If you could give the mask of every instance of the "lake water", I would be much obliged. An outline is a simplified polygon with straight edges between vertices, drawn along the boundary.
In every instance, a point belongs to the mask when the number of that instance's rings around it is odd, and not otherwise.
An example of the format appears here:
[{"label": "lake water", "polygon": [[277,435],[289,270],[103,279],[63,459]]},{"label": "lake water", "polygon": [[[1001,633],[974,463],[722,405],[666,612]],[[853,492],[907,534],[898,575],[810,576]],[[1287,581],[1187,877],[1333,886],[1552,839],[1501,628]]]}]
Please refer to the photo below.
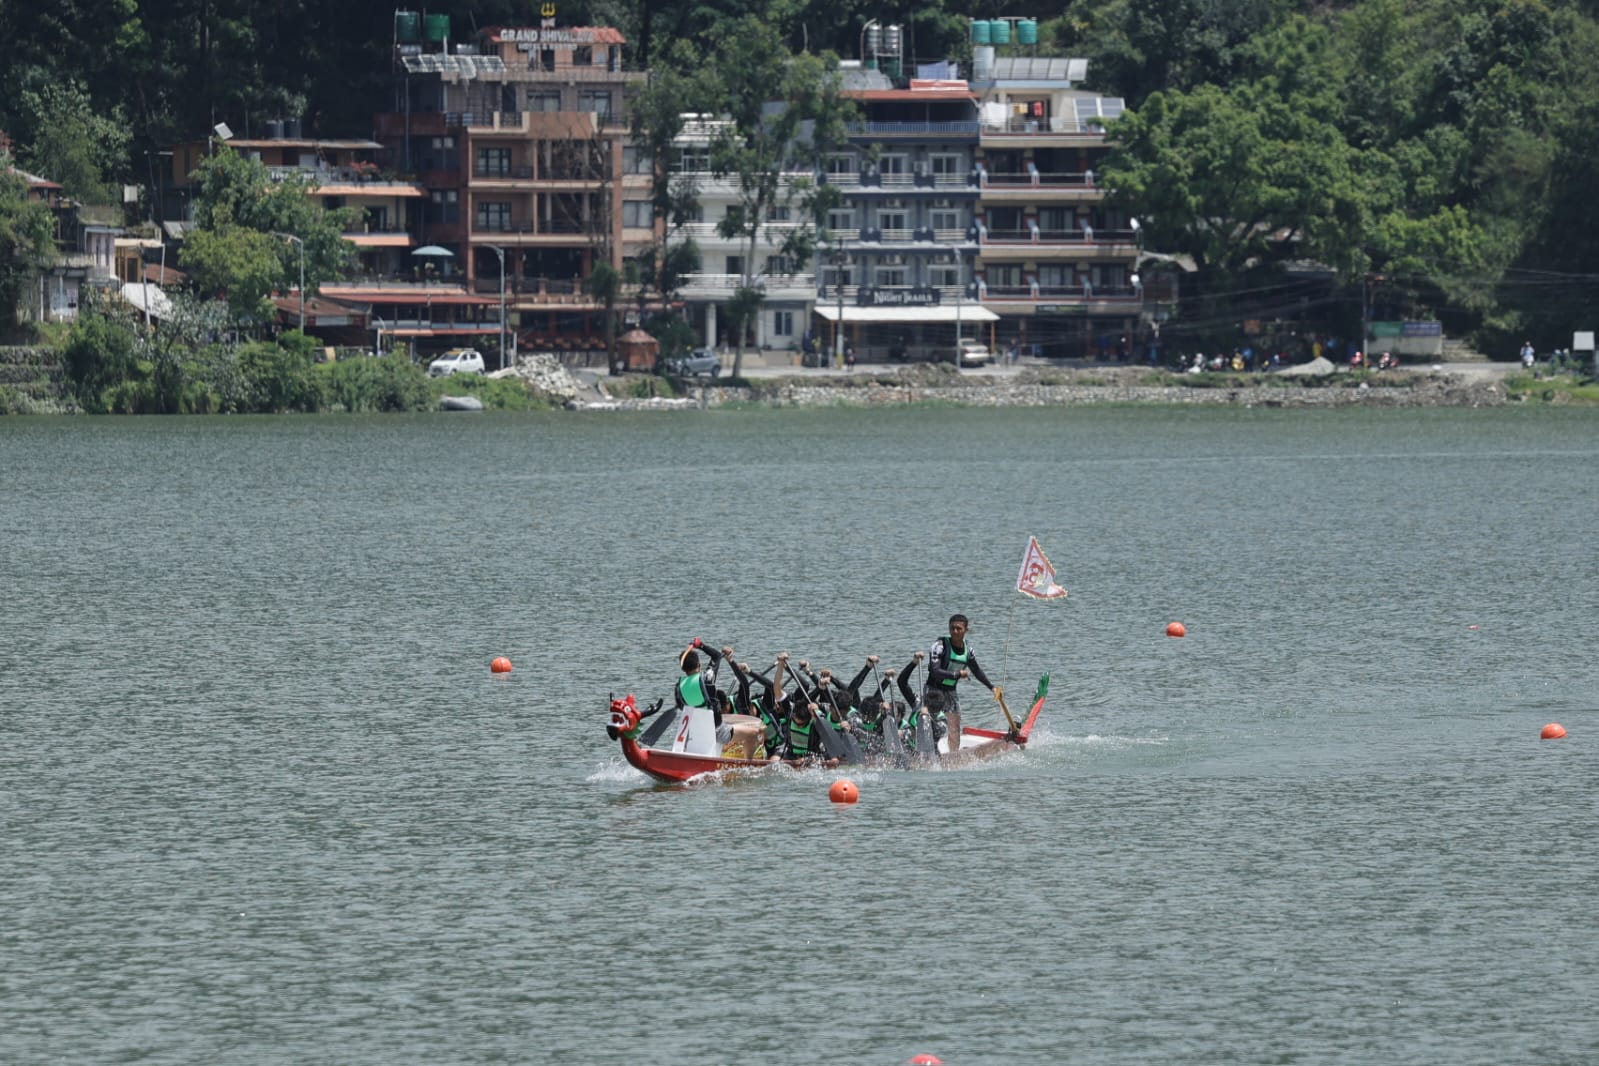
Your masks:
[{"label": "lake water", "polygon": [[[6,632],[0,665],[0,1061],[20,1063],[901,1063],[918,1052],[970,1063],[1589,1064],[1599,1059],[1595,647],[1599,417],[1566,410],[914,410],[245,419],[0,419],[0,574]],[[1052,695],[1029,750],[967,771],[857,773],[859,805],[828,803],[834,772],[781,773],[684,788],[655,787],[625,765],[603,732],[609,693],[666,694],[684,643],[698,635],[761,665],[783,649],[844,672],[874,653],[898,666],[957,610],[972,616],[972,646],[1017,707],[1046,670]],[[1072,595],[1062,603],[1020,602],[1012,587],[1028,534],[1036,534]],[[1538,740],[1550,720],[1571,730],[1566,741]],[[968,691],[968,720],[994,715]]]}]

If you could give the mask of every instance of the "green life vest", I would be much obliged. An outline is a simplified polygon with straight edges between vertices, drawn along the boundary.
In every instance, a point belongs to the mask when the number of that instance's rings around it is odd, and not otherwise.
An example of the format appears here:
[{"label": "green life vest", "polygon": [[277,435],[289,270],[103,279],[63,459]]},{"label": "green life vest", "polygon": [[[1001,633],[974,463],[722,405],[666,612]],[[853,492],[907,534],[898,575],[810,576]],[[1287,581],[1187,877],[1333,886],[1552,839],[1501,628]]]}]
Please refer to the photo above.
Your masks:
[{"label": "green life vest", "polygon": [[791,756],[797,758],[807,757],[811,753],[812,733],[814,726],[814,720],[801,727],[791,722],[789,726],[789,743]]},{"label": "green life vest", "polygon": [[[971,656],[971,650],[969,644],[965,645],[962,651],[957,653],[946,639],[945,644],[946,669],[953,673],[957,672],[965,667]],[[940,683],[945,687],[951,689],[956,687],[958,679],[951,676]]]},{"label": "green life vest", "polygon": [[677,688],[678,694],[685,706],[697,708],[707,706],[708,702],[701,676],[698,672],[684,677],[678,683]]}]

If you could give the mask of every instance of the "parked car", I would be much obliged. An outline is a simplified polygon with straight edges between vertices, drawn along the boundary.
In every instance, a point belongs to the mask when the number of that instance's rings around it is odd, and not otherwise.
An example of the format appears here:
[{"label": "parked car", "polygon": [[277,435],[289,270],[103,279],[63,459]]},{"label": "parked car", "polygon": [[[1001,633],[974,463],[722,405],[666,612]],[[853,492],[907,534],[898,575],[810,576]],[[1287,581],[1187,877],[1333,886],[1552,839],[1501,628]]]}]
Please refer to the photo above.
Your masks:
[{"label": "parked car", "polygon": [[668,374],[681,377],[695,377],[708,376],[714,378],[720,375],[722,366],[711,349],[704,348],[695,350],[684,356],[667,360],[664,368]]},{"label": "parked car", "polygon": [[435,377],[447,376],[457,373],[471,373],[482,374],[486,370],[482,355],[473,348],[451,349],[428,365],[428,376]]},{"label": "parked car", "polygon": [[984,366],[992,362],[992,356],[987,347],[980,341],[964,340],[959,343],[957,360],[957,350],[954,346],[938,351],[938,362],[957,363],[964,367]]}]

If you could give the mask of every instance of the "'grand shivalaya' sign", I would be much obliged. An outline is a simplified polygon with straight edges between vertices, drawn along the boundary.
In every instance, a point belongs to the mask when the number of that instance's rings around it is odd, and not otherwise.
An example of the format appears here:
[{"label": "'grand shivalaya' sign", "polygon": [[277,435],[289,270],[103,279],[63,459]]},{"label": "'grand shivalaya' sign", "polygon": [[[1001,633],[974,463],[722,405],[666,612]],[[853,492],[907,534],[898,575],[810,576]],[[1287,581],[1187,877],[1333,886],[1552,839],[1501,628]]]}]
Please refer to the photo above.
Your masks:
[{"label": "'grand shivalaya' sign", "polygon": [[592,44],[596,38],[596,29],[591,27],[567,27],[557,28],[519,27],[500,30],[500,39],[505,42],[537,44],[549,47],[556,47],[564,45],[568,47],[585,44]]},{"label": "'grand shivalaya' sign", "polygon": [[899,288],[875,288],[861,285],[857,293],[857,305],[862,306],[934,306],[940,303],[940,290],[930,286],[918,286]]}]

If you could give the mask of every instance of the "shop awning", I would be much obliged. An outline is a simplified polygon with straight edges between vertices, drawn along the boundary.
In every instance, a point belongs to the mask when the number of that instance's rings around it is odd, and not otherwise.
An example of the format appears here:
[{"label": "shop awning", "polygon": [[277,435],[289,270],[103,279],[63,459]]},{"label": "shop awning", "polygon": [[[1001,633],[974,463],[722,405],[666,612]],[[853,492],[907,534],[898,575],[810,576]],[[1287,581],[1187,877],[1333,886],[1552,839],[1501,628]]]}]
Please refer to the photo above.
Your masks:
[{"label": "shop awning", "polygon": [[[999,315],[976,304],[921,306],[854,306],[846,304],[842,309],[844,322],[877,323],[899,323],[928,322],[942,323],[969,322],[990,322],[999,320]],[[839,306],[817,303],[815,310],[826,321],[838,321]]]}]

